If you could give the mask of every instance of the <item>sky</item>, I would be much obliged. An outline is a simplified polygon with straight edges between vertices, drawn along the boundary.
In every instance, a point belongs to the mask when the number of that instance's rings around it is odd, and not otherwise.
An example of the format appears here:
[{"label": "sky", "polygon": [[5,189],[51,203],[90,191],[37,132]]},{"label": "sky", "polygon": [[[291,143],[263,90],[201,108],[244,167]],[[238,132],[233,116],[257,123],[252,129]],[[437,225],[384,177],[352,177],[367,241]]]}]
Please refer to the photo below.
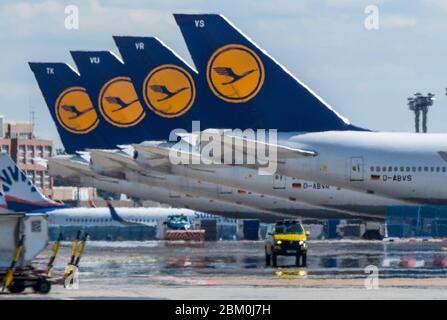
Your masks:
[{"label": "sky", "polygon": [[[29,121],[31,109],[35,112],[35,130],[38,137],[55,140],[56,147],[61,146],[55,126],[27,62],[64,62],[74,65],[69,50],[111,50],[119,55],[111,35],[157,36],[193,65],[179,30],[171,13],[222,13],[259,45],[317,93],[336,110],[356,125],[379,131],[414,131],[414,117],[406,105],[408,97],[417,92],[436,94],[436,100],[429,114],[428,127],[430,132],[446,132],[447,108],[446,88],[447,84],[447,0],[299,0],[252,1],[240,0],[207,1],[203,0],[141,0],[129,1],[107,0],[55,1],[51,0],[15,1],[0,0],[0,93],[0,114],[9,120]],[[65,29],[66,10],[67,5],[76,5],[79,10],[79,30]],[[364,25],[370,13],[364,10],[371,5],[378,7],[378,29],[369,30]]]}]

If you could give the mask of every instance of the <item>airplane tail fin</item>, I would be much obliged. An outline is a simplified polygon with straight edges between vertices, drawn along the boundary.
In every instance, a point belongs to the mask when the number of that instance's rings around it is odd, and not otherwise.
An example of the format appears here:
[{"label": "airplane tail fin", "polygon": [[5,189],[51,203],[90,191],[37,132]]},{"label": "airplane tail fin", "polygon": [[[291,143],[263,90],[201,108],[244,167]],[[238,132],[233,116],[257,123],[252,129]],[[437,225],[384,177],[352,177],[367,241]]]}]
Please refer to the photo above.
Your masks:
[{"label": "airplane tail fin", "polygon": [[91,132],[96,131],[99,120],[90,98],[82,84],[79,74],[69,65],[64,63],[36,63],[30,62],[29,65],[34,74],[47,105],[53,120],[55,123],[66,152],[71,153],[88,148],[93,147],[98,143],[98,135],[92,138]]},{"label": "airplane tail fin", "polygon": [[107,199],[106,202],[108,209],[109,207],[110,214],[112,218],[112,220],[122,223],[125,221],[125,220],[120,217],[116,211],[113,205],[112,204],[111,200]]},{"label": "airplane tail fin", "polygon": [[[259,126],[256,110],[251,109],[235,108],[224,101],[215,100],[210,92],[206,90],[206,80],[174,51],[157,37],[114,36],[115,42],[128,69],[130,75],[139,95],[140,100],[150,112],[151,118],[151,127],[157,128],[158,135],[155,139],[167,139],[172,129],[181,128],[190,131],[192,121],[200,121],[200,129],[215,128],[258,128]],[[177,96],[163,100],[167,93],[166,89],[170,91],[185,88]]]},{"label": "airplane tail fin", "polygon": [[150,140],[168,139],[170,133],[173,129],[180,128],[188,130],[191,126],[191,120],[198,120],[198,108],[201,108],[201,104],[198,100],[198,89],[196,85],[197,72],[172,50],[158,39],[154,37],[114,36],[114,40],[124,61],[132,81],[137,89],[138,96],[148,114],[151,123],[149,127],[154,129],[150,134]]},{"label": "airplane tail fin", "polygon": [[107,206],[109,209],[110,214],[113,221],[119,222],[120,224],[131,225],[135,225],[139,224],[137,223],[130,222],[122,218],[117,212],[112,203],[110,199],[107,199],[106,202]]},{"label": "airplane tail fin", "polygon": [[207,91],[211,91],[215,101],[224,101],[232,105],[236,108],[247,109],[256,109],[258,118],[263,128],[274,128],[283,132],[300,131],[310,132],[334,130],[364,130],[350,124],[348,120],[340,115],[327,103],[307,86],[239,30],[228,20],[224,16],[215,14],[174,14],[175,19],[181,31],[193,60],[199,72],[206,80]]},{"label": "airplane tail fin", "polygon": [[39,191],[38,189],[26,175],[14,162],[7,154],[0,154],[0,178],[5,200],[9,209],[16,212],[44,211],[48,211],[53,209],[65,207],[65,205],[54,201],[48,198]]},{"label": "airplane tail fin", "polygon": [[80,73],[81,80],[89,95],[94,103],[93,106],[100,119],[100,124],[99,129],[104,132],[104,140],[95,148],[108,149],[115,149],[117,145],[135,143],[141,142],[155,134],[155,130],[148,116],[148,110],[143,107],[129,75],[127,66],[112,51],[71,51],[72,56]]}]

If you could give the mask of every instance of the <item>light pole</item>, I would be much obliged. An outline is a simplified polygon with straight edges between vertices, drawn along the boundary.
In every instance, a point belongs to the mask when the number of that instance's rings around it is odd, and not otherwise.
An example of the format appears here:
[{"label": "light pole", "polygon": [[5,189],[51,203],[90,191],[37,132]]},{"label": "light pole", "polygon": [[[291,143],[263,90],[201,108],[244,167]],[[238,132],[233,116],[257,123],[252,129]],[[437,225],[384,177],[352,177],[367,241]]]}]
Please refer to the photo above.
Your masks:
[{"label": "light pole", "polygon": [[407,104],[410,110],[412,110],[415,114],[415,132],[420,132],[420,116],[422,112],[422,132],[425,133],[427,132],[427,117],[428,111],[430,106],[432,106],[435,99],[434,96],[436,95],[429,93],[425,96],[418,92],[413,97],[409,97]]}]

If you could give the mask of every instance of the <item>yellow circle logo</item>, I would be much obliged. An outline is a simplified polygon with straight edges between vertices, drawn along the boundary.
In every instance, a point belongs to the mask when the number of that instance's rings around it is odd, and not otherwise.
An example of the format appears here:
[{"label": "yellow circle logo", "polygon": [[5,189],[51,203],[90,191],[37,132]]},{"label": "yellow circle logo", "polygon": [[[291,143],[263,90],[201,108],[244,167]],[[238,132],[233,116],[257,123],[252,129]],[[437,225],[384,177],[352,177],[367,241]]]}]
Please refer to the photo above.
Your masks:
[{"label": "yellow circle logo", "polygon": [[164,117],[169,118],[181,116],[190,109],[194,102],[196,93],[194,82],[190,74],[184,69],[174,65],[163,65],[156,68],[149,73],[144,82],[143,87],[144,99],[149,108],[158,115]]},{"label": "yellow circle logo", "polygon": [[66,130],[76,134],[85,134],[96,128],[99,122],[96,111],[94,109],[91,101],[85,89],[81,87],[70,87],[62,92],[57,99],[55,105],[56,116],[58,121],[62,126]]},{"label": "yellow circle logo", "polygon": [[117,77],[112,79],[105,84],[101,90],[98,99],[99,109],[103,117],[110,123],[115,126],[122,127],[128,127],[136,125],[144,118],[146,114],[138,99],[136,92],[130,78],[126,77]]},{"label": "yellow circle logo", "polygon": [[264,67],[262,62],[255,52],[245,46],[234,44],[229,44],[215,51],[209,61],[207,67],[207,81],[213,93],[221,99],[228,102],[239,103],[245,102],[255,97],[261,88],[264,82]]}]

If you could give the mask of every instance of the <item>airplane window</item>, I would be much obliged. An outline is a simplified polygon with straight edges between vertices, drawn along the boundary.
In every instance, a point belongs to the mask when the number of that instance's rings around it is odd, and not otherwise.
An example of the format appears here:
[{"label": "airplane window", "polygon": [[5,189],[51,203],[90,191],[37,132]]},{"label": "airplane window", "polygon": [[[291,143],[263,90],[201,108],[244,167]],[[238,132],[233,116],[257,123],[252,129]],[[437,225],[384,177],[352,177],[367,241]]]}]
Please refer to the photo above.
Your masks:
[{"label": "airplane window", "polygon": [[418,168],[419,173],[420,172],[422,171],[422,167],[420,165]]},{"label": "airplane window", "polygon": [[416,172],[416,167],[413,166],[412,169],[413,172]]},{"label": "airplane window", "polygon": [[428,172],[428,167],[424,167],[424,171],[427,172]]},{"label": "airplane window", "polygon": [[370,168],[371,173],[372,172],[374,172],[374,167],[372,165]]},{"label": "airplane window", "polygon": [[446,167],[442,167],[442,172],[446,172]]},{"label": "airplane window", "polygon": [[392,166],[389,166],[388,169],[389,172],[392,172],[393,170]]},{"label": "airplane window", "polygon": [[410,172],[410,167],[406,167],[406,171],[409,172]]},{"label": "airplane window", "polygon": [[385,172],[387,171],[387,169],[384,165],[384,167],[382,167],[382,171]]},{"label": "airplane window", "polygon": [[394,171],[398,172],[396,171],[398,171],[398,167],[394,167]]},{"label": "airplane window", "polygon": [[400,169],[401,173],[402,172],[404,171],[404,167],[401,166]]},{"label": "airplane window", "polygon": [[376,169],[377,172],[380,172],[381,170],[379,166],[377,166]]},{"label": "airplane window", "polygon": [[352,169],[354,171],[356,171],[356,166],[353,166]]},{"label": "airplane window", "polygon": [[434,167],[430,167],[430,171],[433,172],[434,172]]},{"label": "airplane window", "polygon": [[436,172],[440,172],[440,167],[436,167]]}]

